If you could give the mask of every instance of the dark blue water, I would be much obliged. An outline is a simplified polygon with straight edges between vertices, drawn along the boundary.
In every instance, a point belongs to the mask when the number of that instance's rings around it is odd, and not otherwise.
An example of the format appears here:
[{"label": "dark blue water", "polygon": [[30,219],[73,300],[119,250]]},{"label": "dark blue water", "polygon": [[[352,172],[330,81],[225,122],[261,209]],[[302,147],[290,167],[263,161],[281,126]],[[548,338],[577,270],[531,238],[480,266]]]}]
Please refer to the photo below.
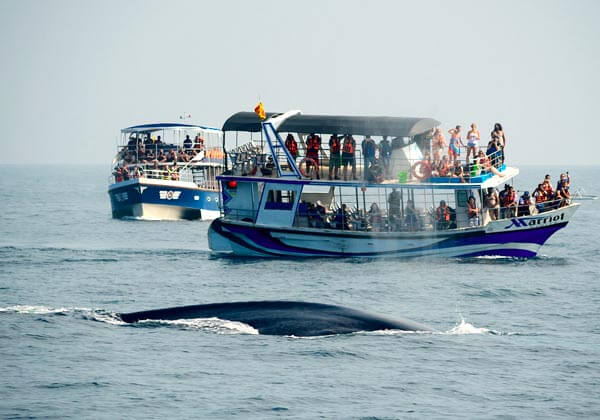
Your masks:
[{"label": "dark blue water", "polygon": [[[526,261],[498,259],[326,260],[311,261],[214,258],[207,250],[207,223],[118,221],[111,219],[106,186],[106,167],[0,166],[0,418],[56,418],[398,418],[413,417],[528,418],[600,417],[600,314],[599,201],[584,203],[569,226],[551,239],[538,258]],[[404,317],[433,326],[441,333],[362,333],[309,339],[258,335],[248,326],[216,320],[120,325],[114,313],[189,304],[263,299],[289,299],[338,304],[392,317]],[[596,180],[600,168],[570,168],[573,187],[584,187],[589,194],[600,194]],[[549,169],[535,166],[523,169],[516,186],[532,188]],[[554,181],[563,168],[550,168]]]}]

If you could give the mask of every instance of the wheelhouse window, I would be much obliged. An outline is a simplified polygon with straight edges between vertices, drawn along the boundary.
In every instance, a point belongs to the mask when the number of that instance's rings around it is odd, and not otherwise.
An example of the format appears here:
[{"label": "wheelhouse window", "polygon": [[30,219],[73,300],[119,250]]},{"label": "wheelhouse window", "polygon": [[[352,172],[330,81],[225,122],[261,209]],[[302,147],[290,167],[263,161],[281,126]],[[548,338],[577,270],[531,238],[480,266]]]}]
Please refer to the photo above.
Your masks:
[{"label": "wheelhouse window", "polygon": [[289,210],[293,209],[294,204],[295,200],[295,192],[290,190],[278,190],[272,189],[268,191],[267,200],[265,204],[265,209],[276,210]]}]

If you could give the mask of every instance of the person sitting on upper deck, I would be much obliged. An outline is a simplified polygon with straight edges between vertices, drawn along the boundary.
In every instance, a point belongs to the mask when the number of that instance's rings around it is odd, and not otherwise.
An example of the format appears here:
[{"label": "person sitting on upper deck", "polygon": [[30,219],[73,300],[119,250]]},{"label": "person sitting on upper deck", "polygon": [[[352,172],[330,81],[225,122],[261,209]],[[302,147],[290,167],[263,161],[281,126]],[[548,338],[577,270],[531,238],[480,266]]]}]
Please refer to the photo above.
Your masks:
[{"label": "person sitting on upper deck", "polygon": [[177,154],[177,160],[183,162],[187,162],[190,160],[190,156],[183,150],[185,149],[180,149]]},{"label": "person sitting on upper deck", "polygon": [[436,171],[438,176],[441,177],[447,177],[451,175],[451,170],[450,163],[447,156],[444,155],[438,165]]},{"label": "person sitting on upper deck", "polygon": [[156,157],[157,162],[166,162],[167,158],[163,150],[161,149],[160,149]]},{"label": "person sitting on upper deck", "polygon": [[[314,162],[315,170],[317,179],[320,179],[319,168],[319,151],[321,147],[321,137],[314,133],[311,133],[308,137],[306,143],[307,150],[306,157]],[[312,163],[307,160],[306,163],[306,170],[309,174]]]},{"label": "person sitting on upper deck", "polygon": [[174,162],[172,167],[167,167],[167,169],[170,175],[170,179],[176,181],[180,179],[179,172],[179,168],[177,164],[177,162]]},{"label": "person sitting on upper deck", "polygon": [[184,149],[191,149],[193,144],[193,143],[189,135],[186,135],[186,137],[184,141],[183,140],[183,145]]},{"label": "person sitting on upper deck", "polygon": [[497,165],[499,160],[498,158],[499,146],[498,142],[498,138],[495,134],[489,142],[485,153],[489,158],[492,164],[492,165],[496,166]]},{"label": "person sitting on upper deck", "polygon": [[162,145],[163,143],[161,139],[161,136],[159,135],[158,134],[157,139],[155,143],[155,145]]},{"label": "person sitting on upper deck", "polygon": [[452,178],[459,178],[459,179],[461,183],[465,183],[466,181],[464,170],[462,164],[457,159],[454,164],[454,170],[452,174],[451,175]]},{"label": "person sitting on upper deck", "polygon": [[355,155],[356,143],[351,134],[346,134],[343,143],[342,152],[343,175],[345,182],[347,179],[347,169],[348,165],[351,165],[352,171],[352,179],[356,180],[356,164]]},{"label": "person sitting on upper deck", "polygon": [[369,177],[369,170],[375,163],[376,149],[377,147],[374,141],[369,134],[364,139],[361,145],[363,156],[363,179],[367,180]]},{"label": "person sitting on upper deck", "polygon": [[474,196],[470,196],[467,203],[467,208],[466,210],[469,222],[469,227],[474,227],[479,226],[480,222],[480,211],[477,206],[476,201]]},{"label": "person sitting on upper deck", "polygon": [[383,137],[378,147],[379,151],[379,156],[383,166],[384,172],[384,177],[389,178],[390,176],[391,164],[392,148],[387,136],[383,136]]},{"label": "person sitting on upper deck", "polygon": [[436,210],[436,230],[447,230],[449,226],[451,214],[448,206],[444,200],[441,200],[439,206]]},{"label": "person sitting on upper deck", "polygon": [[342,204],[340,208],[337,211],[335,218],[336,228],[338,229],[349,230],[353,227],[352,226],[349,221],[350,216],[348,212],[346,204]]},{"label": "person sitting on upper deck", "polygon": [[153,146],[153,143],[152,138],[150,133],[149,133],[145,136],[144,141],[144,145],[149,148],[149,147]]},{"label": "person sitting on upper deck", "polygon": [[519,198],[517,215],[520,216],[527,216],[531,215],[531,210],[530,206],[533,204],[530,195],[529,191],[525,191],[521,197]]},{"label": "person sitting on upper deck", "polygon": [[177,160],[177,156],[174,150],[172,148],[167,155],[166,160],[166,162],[172,163],[170,162],[176,162]]},{"label": "person sitting on upper deck", "polygon": [[295,162],[297,158],[298,154],[298,146],[296,141],[291,133],[289,133],[286,138],[285,142],[285,146],[287,150],[288,150],[294,161]]},{"label": "person sitting on upper deck", "polygon": [[329,142],[329,148],[330,152],[329,165],[329,179],[340,179],[339,174],[339,169],[341,166],[341,139],[335,133],[330,136]]}]

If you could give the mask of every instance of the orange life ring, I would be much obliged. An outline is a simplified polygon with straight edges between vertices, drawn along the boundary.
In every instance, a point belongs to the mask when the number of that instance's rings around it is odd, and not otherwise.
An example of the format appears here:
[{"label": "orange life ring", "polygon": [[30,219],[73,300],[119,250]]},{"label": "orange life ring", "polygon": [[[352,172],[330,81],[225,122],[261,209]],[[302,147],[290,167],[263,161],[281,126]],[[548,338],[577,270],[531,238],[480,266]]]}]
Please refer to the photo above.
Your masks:
[{"label": "orange life ring", "polygon": [[[314,159],[308,157],[304,157],[300,162],[298,166],[298,168],[300,172],[303,177],[308,177],[308,174],[306,170],[310,163],[314,168],[318,167]],[[304,162],[304,168],[302,165]]]},{"label": "orange life ring", "polygon": [[428,162],[424,161],[420,161],[416,163],[415,163],[412,168],[412,175],[417,179],[421,180],[429,178],[431,175],[431,168]]}]

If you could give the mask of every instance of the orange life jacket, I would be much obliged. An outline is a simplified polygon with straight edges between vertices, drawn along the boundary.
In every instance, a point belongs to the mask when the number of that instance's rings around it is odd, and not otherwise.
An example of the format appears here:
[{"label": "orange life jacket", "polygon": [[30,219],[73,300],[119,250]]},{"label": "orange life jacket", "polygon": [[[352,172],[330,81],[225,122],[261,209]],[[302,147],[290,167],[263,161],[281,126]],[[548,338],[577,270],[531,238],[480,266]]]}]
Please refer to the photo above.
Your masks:
[{"label": "orange life jacket", "polygon": [[348,154],[352,154],[353,155],[355,151],[355,144],[354,140],[350,138],[346,138],[345,140],[344,138],[343,148],[343,152]]},{"label": "orange life jacket", "polygon": [[307,150],[312,151],[318,151],[320,147],[320,139],[319,137],[315,135],[316,136],[310,136],[307,140]]},{"label": "orange life jacket", "polygon": [[513,190],[513,192],[505,194],[503,198],[503,207],[507,207],[511,204],[514,203],[516,196],[515,192]]},{"label": "orange life jacket", "polygon": [[339,153],[340,151],[341,144],[340,143],[340,139],[336,137],[332,137],[330,140],[330,149],[331,153]]},{"label": "orange life jacket", "polygon": [[290,138],[286,140],[285,145],[289,152],[293,155],[297,155],[298,149],[296,141],[292,138]]},{"label": "orange life jacket", "polygon": [[443,208],[439,206],[436,210],[436,219],[439,221],[445,220],[443,221],[449,222],[450,220],[450,212],[448,207]]}]

